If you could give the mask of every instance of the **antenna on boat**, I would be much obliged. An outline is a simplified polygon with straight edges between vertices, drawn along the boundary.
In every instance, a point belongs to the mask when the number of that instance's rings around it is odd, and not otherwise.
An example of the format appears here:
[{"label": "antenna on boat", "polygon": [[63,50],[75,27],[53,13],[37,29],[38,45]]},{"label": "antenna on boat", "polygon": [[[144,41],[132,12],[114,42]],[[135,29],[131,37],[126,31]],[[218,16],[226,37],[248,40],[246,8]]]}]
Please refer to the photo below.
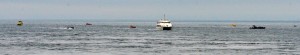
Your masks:
[{"label": "antenna on boat", "polygon": [[166,15],[164,13],[164,19],[166,19]]}]

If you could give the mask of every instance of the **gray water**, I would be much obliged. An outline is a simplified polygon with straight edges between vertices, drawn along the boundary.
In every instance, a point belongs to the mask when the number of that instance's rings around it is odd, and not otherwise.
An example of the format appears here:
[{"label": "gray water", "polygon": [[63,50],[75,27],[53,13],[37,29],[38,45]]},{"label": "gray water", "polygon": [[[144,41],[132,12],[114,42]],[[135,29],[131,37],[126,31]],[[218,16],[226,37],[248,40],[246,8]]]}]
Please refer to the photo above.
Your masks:
[{"label": "gray water", "polygon": [[[17,26],[13,23],[4,23],[0,24],[0,55],[300,55],[300,27],[293,27],[293,25],[298,25],[299,22],[236,22],[173,22],[174,26],[173,30],[169,31],[162,31],[155,29],[155,22],[91,22],[94,24],[91,26],[84,26],[85,22],[59,22],[37,23],[26,23],[26,21],[24,26]],[[256,24],[258,26],[264,26],[268,29],[258,30],[254,30],[248,29],[252,24]],[[70,30],[66,29],[65,30],[66,26],[75,26],[75,30]],[[127,27],[132,24],[138,26],[134,30]],[[232,27],[228,25],[232,23],[237,24],[237,27]]]}]

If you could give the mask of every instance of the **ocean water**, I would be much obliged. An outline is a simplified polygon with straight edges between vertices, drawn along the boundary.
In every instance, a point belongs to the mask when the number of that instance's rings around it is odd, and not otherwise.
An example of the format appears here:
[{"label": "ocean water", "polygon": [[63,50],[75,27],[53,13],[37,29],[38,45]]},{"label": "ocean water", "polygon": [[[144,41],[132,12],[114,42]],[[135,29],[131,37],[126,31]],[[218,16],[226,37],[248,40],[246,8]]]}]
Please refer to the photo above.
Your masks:
[{"label": "ocean water", "polygon": [[[299,22],[173,22],[174,28],[170,31],[161,31],[156,29],[155,26],[156,22],[90,22],[94,25],[88,26],[84,26],[85,22],[39,22],[33,23],[25,22],[25,26],[16,26],[15,22],[11,23],[0,23],[0,55],[300,55],[300,30]],[[255,25],[259,26],[264,26],[268,29],[256,30],[252,30],[248,28],[255,24]],[[73,26],[76,28],[73,30],[69,30],[65,28],[68,26]],[[135,25],[138,27],[134,29],[128,28],[129,25]],[[237,27],[232,27],[228,24],[237,24]],[[297,24],[299,27],[292,27]]]}]

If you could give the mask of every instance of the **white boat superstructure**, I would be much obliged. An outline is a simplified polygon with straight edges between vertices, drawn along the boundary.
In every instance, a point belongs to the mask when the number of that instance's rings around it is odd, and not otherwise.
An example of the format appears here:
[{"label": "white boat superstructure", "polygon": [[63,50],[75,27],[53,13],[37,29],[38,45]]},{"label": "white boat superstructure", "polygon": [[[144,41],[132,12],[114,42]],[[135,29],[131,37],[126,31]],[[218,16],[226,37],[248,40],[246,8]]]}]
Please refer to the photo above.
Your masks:
[{"label": "white boat superstructure", "polygon": [[157,27],[156,28],[160,30],[172,30],[172,25],[170,21],[171,20],[166,19],[165,15],[164,14],[164,19],[159,20],[157,23]]}]

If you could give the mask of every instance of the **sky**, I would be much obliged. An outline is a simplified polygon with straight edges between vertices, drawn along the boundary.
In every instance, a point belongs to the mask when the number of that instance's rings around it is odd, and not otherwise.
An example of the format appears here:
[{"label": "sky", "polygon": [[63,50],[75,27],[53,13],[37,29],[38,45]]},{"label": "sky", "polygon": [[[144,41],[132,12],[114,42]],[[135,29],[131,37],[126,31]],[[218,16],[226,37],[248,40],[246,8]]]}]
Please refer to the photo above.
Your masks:
[{"label": "sky", "polygon": [[300,21],[300,0],[0,0],[0,20],[60,20],[81,20],[118,21],[156,21],[163,18],[163,16],[165,13],[167,18],[173,21]]}]

